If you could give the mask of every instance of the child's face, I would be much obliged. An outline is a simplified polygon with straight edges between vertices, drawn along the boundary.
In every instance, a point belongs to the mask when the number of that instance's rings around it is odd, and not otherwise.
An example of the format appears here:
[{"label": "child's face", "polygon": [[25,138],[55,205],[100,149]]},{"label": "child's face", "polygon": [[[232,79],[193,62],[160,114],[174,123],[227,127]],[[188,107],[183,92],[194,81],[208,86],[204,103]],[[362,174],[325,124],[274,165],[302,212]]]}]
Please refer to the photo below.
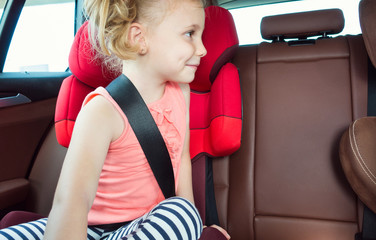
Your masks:
[{"label": "child's face", "polygon": [[149,64],[158,76],[157,77],[162,80],[172,81],[182,83],[189,83],[193,81],[196,70],[201,58],[206,54],[206,50],[202,42],[201,38],[204,27],[205,16],[204,11],[201,5],[198,1],[179,1],[166,15],[160,24],[149,30],[147,37],[148,47],[148,52],[145,56]]}]

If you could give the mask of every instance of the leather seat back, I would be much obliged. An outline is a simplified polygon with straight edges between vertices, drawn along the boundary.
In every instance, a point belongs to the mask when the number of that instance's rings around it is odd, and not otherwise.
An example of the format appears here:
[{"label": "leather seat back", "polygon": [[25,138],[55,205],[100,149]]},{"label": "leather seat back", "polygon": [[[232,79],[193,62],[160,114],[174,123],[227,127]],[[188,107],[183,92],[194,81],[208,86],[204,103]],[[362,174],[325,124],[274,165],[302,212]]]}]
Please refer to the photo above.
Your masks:
[{"label": "leather seat back", "polygon": [[[374,101],[368,102],[368,114],[371,117],[366,117],[355,120],[344,133],[341,140],[340,149],[340,156],[343,169],[352,188],[362,202],[370,209],[376,213],[376,130],[376,118],[372,115],[375,111]],[[376,1],[370,0],[361,0],[359,6],[360,21],[363,37],[369,58],[372,64],[368,64],[369,83],[376,80]],[[368,94],[372,96],[376,93],[370,92],[376,88],[373,88],[370,83]]]},{"label": "leather seat back", "polygon": [[339,9],[327,10],[267,17],[263,19],[261,28],[264,38],[274,42],[264,42],[257,46],[241,46],[233,62],[239,68],[242,90],[244,111],[242,141],[241,149],[226,160],[220,159],[214,163],[214,172],[222,172],[223,177],[216,180],[219,185],[227,188],[218,190],[220,211],[220,217],[234,239],[346,239],[351,240],[358,229],[358,210],[357,199],[352,192],[342,173],[338,155],[338,146],[341,133],[354,119],[366,115],[366,56],[361,36],[352,36],[328,38],[327,35],[341,32],[344,24],[343,15]]}]

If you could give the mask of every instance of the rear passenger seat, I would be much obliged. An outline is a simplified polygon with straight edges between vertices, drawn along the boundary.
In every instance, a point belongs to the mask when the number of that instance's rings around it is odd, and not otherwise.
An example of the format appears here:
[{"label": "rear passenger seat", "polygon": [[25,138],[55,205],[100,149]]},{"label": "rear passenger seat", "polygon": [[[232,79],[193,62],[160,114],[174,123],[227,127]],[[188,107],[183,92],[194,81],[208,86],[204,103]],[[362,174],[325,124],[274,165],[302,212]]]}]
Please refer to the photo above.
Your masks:
[{"label": "rear passenger seat", "polygon": [[[265,240],[287,239],[291,240],[328,239],[352,240],[359,227],[362,215],[361,206],[348,184],[342,172],[338,156],[338,145],[341,134],[353,120],[366,115],[367,95],[367,57],[361,36],[342,36],[333,38],[319,38],[312,43],[305,41],[296,42],[278,41],[240,47],[233,61],[239,70],[242,87],[243,107],[243,121],[242,144],[240,150],[229,157],[217,158],[213,162],[217,204],[221,225],[227,229],[234,240],[248,239]],[[339,10],[330,10],[270,17],[263,20],[262,29],[265,39],[294,39],[299,37],[318,36],[340,32],[343,27],[343,16]],[[40,151],[30,177],[32,188],[27,209],[46,215],[51,205],[53,193],[65,151],[54,139],[54,129],[52,129]]]},{"label": "rear passenger seat", "polygon": [[346,239],[351,240],[359,229],[359,217],[363,213],[358,211],[358,203],[343,174],[338,155],[338,147],[340,136],[353,120],[366,115],[367,79],[367,57],[361,36],[342,36],[334,38],[319,38],[312,42],[304,40],[298,41],[276,41],[283,39],[289,39],[326,35],[341,32],[343,27],[343,16],[341,10],[328,10],[268,17],[262,20],[261,30],[265,39],[274,39],[274,43],[266,42],[251,46],[241,46],[233,62],[239,69],[242,86],[243,106],[243,122],[242,145],[238,152],[225,159],[215,159],[214,168],[217,202],[221,223],[227,228],[233,239],[254,239],[261,240],[290,239]]}]

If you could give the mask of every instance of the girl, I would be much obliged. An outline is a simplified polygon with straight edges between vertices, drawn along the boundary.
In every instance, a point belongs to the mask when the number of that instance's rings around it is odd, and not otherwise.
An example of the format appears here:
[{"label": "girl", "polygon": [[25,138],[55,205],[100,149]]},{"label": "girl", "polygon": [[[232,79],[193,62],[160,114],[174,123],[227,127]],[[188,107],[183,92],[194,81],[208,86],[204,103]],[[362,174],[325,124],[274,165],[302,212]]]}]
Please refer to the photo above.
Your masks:
[{"label": "girl", "polygon": [[139,144],[125,116],[117,104],[104,88],[99,88],[87,96],[82,109],[76,121],[73,134],[58,183],[53,204],[46,227],[46,219],[3,230],[0,235],[13,239],[41,239],[43,234],[45,239],[198,239],[202,231],[202,223],[198,212],[194,206],[189,148],[189,84],[193,79],[201,58],[207,53],[201,39],[204,26],[204,4],[199,0],[85,0],[86,11],[91,22],[92,43],[100,53],[109,56],[115,56],[109,64],[123,64],[123,74],[127,76],[135,86],[148,106],[159,128],[169,150],[174,172],[177,197],[165,200]]},{"label": "girl", "polygon": [[[111,234],[107,239],[117,239],[129,233],[135,237],[145,238],[151,235],[158,239],[166,238],[177,239],[181,233],[183,238],[198,238],[202,229],[199,216],[193,206],[189,149],[188,112],[189,108],[189,88],[187,84],[192,81],[201,57],[207,53],[200,38],[204,28],[204,15],[202,2],[195,0],[157,0],[153,1],[95,0],[86,0],[85,5],[90,21],[94,24],[91,29],[91,34],[98,32],[98,39],[94,39],[93,43],[98,42],[100,52],[108,55],[113,54],[122,61],[124,74],[131,80],[138,90],[154,116],[169,150],[174,170],[178,196],[183,198],[175,198],[162,202],[164,198],[147,161],[126,118],[113,100],[103,88],[88,96],[77,119],[74,132],[58,184],[54,202],[49,218],[45,235],[45,239],[56,239],[60,237],[66,239],[85,239],[87,234],[87,226],[100,225],[101,237],[106,234],[107,224],[128,222],[137,219]],[[159,215],[168,216],[173,212],[185,212],[163,221]],[[175,223],[175,227],[167,227],[177,219],[182,219],[181,223]],[[154,208],[160,203],[160,207]]]}]

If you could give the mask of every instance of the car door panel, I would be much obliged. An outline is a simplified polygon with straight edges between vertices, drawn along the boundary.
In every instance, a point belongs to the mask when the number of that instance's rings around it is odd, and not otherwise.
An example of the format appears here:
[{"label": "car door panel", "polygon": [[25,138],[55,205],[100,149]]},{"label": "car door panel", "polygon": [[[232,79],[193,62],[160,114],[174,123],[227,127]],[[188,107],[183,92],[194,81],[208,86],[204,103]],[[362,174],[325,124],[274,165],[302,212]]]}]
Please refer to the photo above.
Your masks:
[{"label": "car door panel", "polygon": [[[3,73],[0,76],[0,161],[1,165],[0,170],[0,210],[4,209],[23,201],[27,194],[29,184],[27,180],[36,155],[45,136],[53,123],[56,101],[59,90],[62,80],[71,73],[34,73],[29,75],[20,73],[9,74]],[[30,101],[13,105],[13,103],[7,103],[18,94],[23,96]],[[2,105],[2,99],[5,100]]]}]

